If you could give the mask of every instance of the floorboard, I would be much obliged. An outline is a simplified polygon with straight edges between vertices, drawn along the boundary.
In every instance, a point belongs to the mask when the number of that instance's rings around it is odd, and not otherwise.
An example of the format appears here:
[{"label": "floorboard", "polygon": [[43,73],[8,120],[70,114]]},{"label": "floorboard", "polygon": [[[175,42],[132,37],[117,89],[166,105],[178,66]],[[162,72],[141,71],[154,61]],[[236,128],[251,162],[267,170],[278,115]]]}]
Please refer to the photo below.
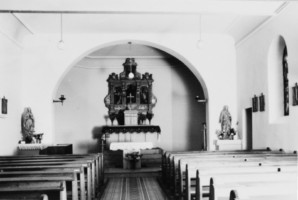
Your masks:
[{"label": "floorboard", "polygon": [[119,178],[109,178],[108,181],[106,188],[102,196],[101,200],[168,200],[165,194],[159,184],[156,177],[123,177]]}]

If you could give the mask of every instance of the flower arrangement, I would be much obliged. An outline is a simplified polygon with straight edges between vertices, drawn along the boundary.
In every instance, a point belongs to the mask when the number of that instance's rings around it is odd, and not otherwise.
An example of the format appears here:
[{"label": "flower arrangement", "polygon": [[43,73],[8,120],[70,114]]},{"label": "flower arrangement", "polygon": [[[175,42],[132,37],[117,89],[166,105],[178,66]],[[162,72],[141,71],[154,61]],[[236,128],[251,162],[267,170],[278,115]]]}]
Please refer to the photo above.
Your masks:
[{"label": "flower arrangement", "polygon": [[233,128],[232,127],[227,135],[230,140],[233,140],[235,135],[236,135],[236,130]]},{"label": "flower arrangement", "polygon": [[235,135],[237,134],[236,130],[233,128],[231,128],[228,132],[224,132],[219,130],[216,130],[216,134],[218,139],[221,140],[226,139],[233,140]]},{"label": "flower arrangement", "polygon": [[220,138],[220,140],[224,139],[224,133],[219,130],[216,130],[216,134],[219,140]]},{"label": "flower arrangement", "polygon": [[139,112],[138,117],[139,124],[144,124],[144,122],[146,119],[146,114],[140,113]]},{"label": "flower arrangement", "polygon": [[131,161],[130,162],[132,163],[132,169],[136,169],[136,164],[138,160],[140,160],[143,155],[138,152],[134,152],[126,154],[127,159]]},{"label": "flower arrangement", "polygon": [[130,160],[139,160],[143,155],[138,152],[134,152],[126,154],[126,157]]}]

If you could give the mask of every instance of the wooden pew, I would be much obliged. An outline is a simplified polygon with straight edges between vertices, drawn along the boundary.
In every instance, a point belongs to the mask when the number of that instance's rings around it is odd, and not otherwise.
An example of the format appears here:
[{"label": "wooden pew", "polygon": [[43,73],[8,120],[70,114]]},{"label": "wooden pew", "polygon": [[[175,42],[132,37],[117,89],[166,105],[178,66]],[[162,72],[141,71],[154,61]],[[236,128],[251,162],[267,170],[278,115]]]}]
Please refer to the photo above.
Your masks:
[{"label": "wooden pew", "polygon": [[[245,194],[249,191],[245,190],[244,195],[243,195],[241,191],[239,196],[239,192],[236,190],[231,190],[229,198],[229,200],[281,200],[285,199],[290,200],[296,200],[297,198],[297,194],[275,194],[271,195],[268,191],[268,193],[263,192],[262,194],[259,194],[259,196],[251,195],[249,197]],[[251,191],[252,193],[254,192],[252,191]],[[258,192],[260,192],[259,190]],[[254,193],[255,195],[255,192]]]},{"label": "wooden pew", "polygon": [[[45,170],[50,171],[50,170],[54,171],[58,169],[67,171],[68,170],[80,170],[80,182],[81,198],[82,200],[86,200],[85,189],[85,176],[84,169],[86,166],[86,164],[66,164],[64,165],[48,165],[24,166],[14,166],[16,165],[10,166],[6,166],[2,167],[0,164],[0,171],[4,172],[19,171],[26,171],[41,170]],[[91,187],[90,189],[87,185],[88,190],[87,191],[87,198],[90,199],[91,199]]]},{"label": "wooden pew", "polygon": [[52,194],[53,192],[58,193],[57,197],[58,196],[60,200],[67,200],[64,182],[62,181],[50,181],[46,182],[44,181],[24,182],[17,182],[11,181],[9,182],[1,182],[0,185],[0,199],[6,200],[9,199],[16,199],[14,198],[20,199],[20,197],[17,193],[21,192],[22,194],[21,195],[29,196],[31,198],[35,194],[39,195],[44,193],[48,194],[48,193]]},{"label": "wooden pew", "polygon": [[[55,165],[70,162],[75,163],[86,162],[90,162],[91,164],[91,172],[87,166],[87,173],[89,178],[87,178],[87,182],[88,194],[92,193],[90,194],[92,195],[88,195],[88,199],[96,196],[96,189],[98,190],[99,189],[99,185],[102,183],[103,179],[103,169],[102,154],[90,154],[85,155],[49,155],[43,156],[45,155],[39,156],[12,156],[0,157],[0,164],[8,166],[11,164],[26,165],[27,167],[29,160],[30,164],[28,165],[42,164],[43,165],[47,164],[51,165],[51,162],[55,162]],[[102,179],[101,181],[99,180]],[[92,182],[89,181],[91,180]]]},{"label": "wooden pew", "polygon": [[[285,160],[286,159],[297,159],[297,155],[295,154],[280,154],[270,153],[268,154],[232,154],[228,155],[224,154],[225,155],[218,154],[220,155],[215,154],[207,155],[209,156],[203,155],[199,155],[183,157],[178,157],[180,156],[173,157],[172,162],[173,167],[174,169],[173,171],[178,170],[178,164],[181,159],[182,162],[182,160],[186,162],[188,159],[188,161],[193,163],[194,162],[198,163],[199,162],[202,160],[205,162],[215,160],[213,161],[222,160],[228,160],[233,159],[231,160],[243,159],[243,161],[247,161],[253,159],[259,159],[257,158],[264,159],[272,159],[277,158],[277,159],[281,158]],[[172,172],[173,174],[174,176],[174,172]]]},{"label": "wooden pew", "polygon": [[[271,151],[270,148],[265,149],[267,150],[245,150],[227,151],[192,151],[174,152],[165,152],[163,156],[164,164],[167,165],[171,164],[171,161],[172,157],[177,156],[182,156],[184,157],[189,156],[193,156],[200,155],[198,156],[207,155],[220,155],[239,154],[265,154],[270,153],[279,154],[283,154],[284,152],[284,151],[280,149],[279,151]],[[296,154],[296,151],[293,153]],[[166,166],[165,169],[167,168]]]},{"label": "wooden pew", "polygon": [[99,153],[95,154],[77,154],[57,155],[37,155],[31,156],[33,155],[19,156],[0,156],[0,165],[1,163],[1,162],[5,162],[10,161],[15,162],[19,160],[24,160],[22,161],[29,160],[39,160],[44,159],[48,160],[65,159],[77,159],[82,158],[91,159],[95,160],[95,163],[93,168],[95,169],[94,173],[92,174],[95,174],[96,178],[95,178],[97,189],[99,189],[99,185],[102,185],[104,180],[103,160],[103,155],[102,153]]},{"label": "wooden pew", "polygon": [[25,181],[25,180],[29,182],[39,180],[53,180],[70,181],[72,186],[72,192],[71,190],[72,196],[72,200],[77,200],[79,199],[78,190],[78,180],[77,178],[80,172],[79,170],[75,170],[61,171],[58,170],[54,171],[24,171],[4,172],[0,172],[0,183],[4,181],[8,181],[6,182],[12,181],[18,179],[22,179],[19,181]]},{"label": "wooden pew", "polygon": [[[2,193],[0,199],[1,200],[13,200],[24,199],[24,197],[31,200],[48,200],[52,197],[48,197],[50,196],[44,192],[40,191],[41,192],[35,191],[30,191],[28,192],[24,191],[22,192],[18,191],[17,193],[13,191],[4,193]],[[50,192],[53,193],[53,191]]]},{"label": "wooden pew", "polygon": [[101,153],[97,153],[95,154],[76,154],[56,155],[28,155],[8,156],[0,156],[0,163],[3,159],[4,161],[13,160],[23,160],[28,159],[32,160],[47,159],[47,160],[52,159],[61,159],[61,158],[65,159],[69,159],[88,158],[95,159],[95,167],[97,170],[96,174],[98,182],[98,185],[103,184],[103,177],[104,173],[103,166],[103,154]]},{"label": "wooden pew", "polygon": [[81,159],[70,161],[63,161],[65,160],[59,161],[41,161],[37,160],[29,161],[23,161],[5,163],[1,163],[0,165],[0,169],[4,169],[2,168],[7,167],[20,166],[18,167],[27,166],[25,167],[34,166],[49,166],[54,165],[52,166],[75,164],[83,165],[83,166],[87,171],[87,183],[88,199],[91,199],[91,196],[95,197],[95,183],[94,164],[92,167],[92,161],[83,159],[81,157]]},{"label": "wooden pew", "polygon": [[225,154],[218,153],[220,154],[214,153],[216,154],[207,154],[189,155],[188,156],[182,155],[177,155],[172,157],[171,167],[169,168],[176,169],[177,169],[178,165],[178,161],[181,159],[189,159],[193,160],[202,159],[216,160],[220,158],[246,158],[265,157],[275,157],[280,156],[285,158],[286,157],[297,157],[297,155],[295,154],[289,154],[273,153],[272,152],[268,153],[256,153],[258,154],[252,153],[243,153],[245,152],[238,153],[234,153],[228,152],[230,153],[223,153]]},{"label": "wooden pew", "polygon": [[255,199],[253,200],[262,199],[274,199],[275,196],[278,196],[278,199],[297,200],[297,181],[295,178],[293,179],[282,181],[272,181],[265,182],[267,181],[261,182],[258,181],[254,182],[232,182],[231,180],[227,181],[228,180],[221,180],[219,184],[218,181],[212,178],[210,180],[210,195],[209,200],[219,200],[230,199],[230,191],[237,191],[239,197],[240,192],[243,198],[244,195],[245,199]]},{"label": "wooden pew", "polygon": [[[209,169],[216,168],[220,167],[220,168],[224,166],[229,168],[234,167],[239,167],[244,166],[242,167],[256,166],[254,167],[265,165],[277,165],[277,166],[282,164],[285,165],[295,165],[297,161],[297,157],[296,156],[284,157],[268,157],[264,156],[266,157],[246,158],[226,158],[210,159],[202,159],[196,158],[198,159],[192,159],[186,158],[184,159],[180,159],[180,163],[178,169],[178,173],[176,177],[175,175],[175,182],[177,182],[180,184],[177,189],[177,186],[173,187],[175,188],[175,193],[177,193],[181,194],[181,191],[183,187],[183,180],[182,180],[185,175],[186,168],[186,164],[192,165],[191,166],[194,174],[196,169]],[[281,158],[283,160],[277,160]]]},{"label": "wooden pew", "polygon": [[[225,156],[229,155],[234,156],[241,156],[256,154],[261,156],[266,155],[272,154],[273,155],[280,154],[284,154],[284,152],[280,151],[230,151],[224,152],[226,151],[222,152],[211,152],[191,153],[186,153],[186,152],[178,154],[169,154],[168,157],[167,161],[163,168],[165,172],[163,172],[164,180],[168,180],[168,183],[173,183],[175,174],[178,167],[178,160],[182,158],[191,157],[193,158],[198,157],[208,157],[217,155],[218,156]],[[289,155],[295,155],[293,154],[286,154]]]},{"label": "wooden pew", "polygon": [[[278,171],[284,170],[293,171],[296,173],[297,169],[296,167],[297,165],[297,159],[293,159],[293,160],[282,162],[276,163],[276,160],[269,160],[263,161],[262,165],[260,165],[260,163],[252,161],[253,162],[239,162],[241,163],[235,162],[220,162],[216,166],[216,162],[202,163],[200,165],[195,163],[192,163],[191,167],[187,171],[185,175],[187,179],[186,180],[186,188],[189,192],[189,186],[190,180],[195,178],[195,172],[198,168],[200,171],[200,173],[205,172],[214,173],[219,171],[221,173],[230,173],[239,172],[243,173],[250,172],[255,172],[259,171],[264,172],[265,167],[268,166],[275,166],[275,170]],[[185,182],[181,179],[180,181],[179,192],[183,191],[184,183]],[[180,177],[183,177],[184,173],[181,173]],[[208,183],[204,182],[206,183],[202,183],[200,184],[205,185]],[[190,194],[188,192],[188,198],[190,198]],[[225,167],[225,170],[222,170],[223,167]],[[212,165],[209,164],[214,164]]]},{"label": "wooden pew", "polygon": [[188,156],[189,155],[205,155],[203,154],[209,155],[218,154],[216,155],[223,154],[241,154],[258,153],[262,154],[270,152],[273,153],[284,153],[282,149],[281,149],[278,151],[271,151],[269,147],[266,148],[268,149],[249,150],[244,150],[226,151],[167,151],[163,154],[162,159],[162,170],[166,172],[163,173],[166,174],[167,169],[171,163],[171,160],[173,156],[178,155]]},{"label": "wooden pew", "polygon": [[[223,180],[227,182],[225,183],[232,182],[253,182],[257,180],[260,182],[269,181],[279,181],[294,180],[296,179],[297,169],[295,166],[287,167],[282,167],[282,170],[275,167],[271,167],[248,168],[234,168],[227,170],[217,169],[219,170],[196,170],[196,175],[186,172],[186,185],[185,191],[186,199],[191,199],[191,196],[195,196],[195,199],[202,199],[203,193],[209,195],[210,191],[203,191],[209,183],[211,178],[218,180]],[[191,177],[195,177],[195,185],[193,181],[194,179]]]},{"label": "wooden pew", "polygon": [[[189,153],[181,153],[183,154],[173,155],[172,156],[171,162],[174,169],[177,168],[177,165],[176,165],[178,159],[176,158],[184,158],[189,156],[192,157],[191,160],[195,159],[194,157],[198,156],[199,157],[205,157],[206,159],[206,155],[211,156],[215,154],[213,153],[205,153],[198,155],[200,156],[192,154],[194,153],[187,154]],[[167,170],[169,170],[165,163],[166,158],[165,154],[163,158],[163,171],[165,171],[166,170],[168,172],[163,172],[163,176],[165,176],[169,181],[169,173]],[[235,154],[235,152],[223,152],[225,153],[220,152],[219,154],[215,153],[216,154],[220,156],[223,155]],[[262,156],[268,154],[268,152],[261,151],[257,153],[257,154]],[[269,152],[273,155],[270,156],[274,156],[277,154],[284,154],[284,152],[280,151],[276,152],[273,152],[275,153]],[[237,152],[237,156],[240,154],[245,155],[243,154],[247,154],[247,152]],[[271,165],[271,162],[266,162],[262,164],[265,165]],[[257,167],[258,164],[259,166],[259,163],[251,164],[249,165],[254,165]],[[168,160],[170,160],[171,156],[171,154],[168,154]],[[249,157],[254,157],[255,153],[254,155],[246,155]],[[174,182],[176,182],[172,180],[174,179],[170,179],[172,183]],[[297,155],[292,156],[295,157],[297,157]],[[212,158],[208,160],[212,160],[214,158]],[[175,162],[175,157],[176,159],[176,163]],[[284,156],[287,157],[288,155]],[[234,165],[237,166],[237,164]],[[215,158],[214,160],[216,160]],[[290,165],[292,165],[291,163]],[[291,161],[291,158],[290,159]],[[169,164],[169,161],[168,162]],[[207,168],[207,165],[206,166]],[[175,173],[175,170],[174,171]]]}]

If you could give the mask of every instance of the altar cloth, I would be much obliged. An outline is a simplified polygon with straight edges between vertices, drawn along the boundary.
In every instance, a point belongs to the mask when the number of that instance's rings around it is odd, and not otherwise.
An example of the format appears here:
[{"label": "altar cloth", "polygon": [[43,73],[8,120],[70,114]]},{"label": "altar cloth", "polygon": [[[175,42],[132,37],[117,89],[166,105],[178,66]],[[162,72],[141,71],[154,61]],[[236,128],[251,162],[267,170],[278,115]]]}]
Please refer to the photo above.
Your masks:
[{"label": "altar cloth", "polygon": [[41,150],[46,148],[48,146],[45,144],[33,143],[35,144],[18,144],[18,149],[21,150]]},{"label": "altar cloth", "polygon": [[110,150],[116,151],[117,150],[129,151],[133,150],[138,151],[142,149],[152,149],[153,147],[153,143],[151,142],[112,142],[110,145]]}]

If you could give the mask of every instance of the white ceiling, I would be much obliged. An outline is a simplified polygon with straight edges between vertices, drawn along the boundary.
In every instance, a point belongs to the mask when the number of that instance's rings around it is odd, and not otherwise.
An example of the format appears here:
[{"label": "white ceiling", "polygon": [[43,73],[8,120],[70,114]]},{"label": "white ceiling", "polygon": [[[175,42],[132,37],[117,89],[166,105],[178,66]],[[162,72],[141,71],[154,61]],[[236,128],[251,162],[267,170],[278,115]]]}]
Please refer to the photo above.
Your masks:
[{"label": "white ceiling", "polygon": [[288,4],[283,1],[255,0],[235,0],[231,1],[227,0],[216,1],[206,0],[113,0],[106,1],[102,0],[42,0],[6,0],[0,2],[0,10],[3,14],[12,12],[33,34],[60,34],[60,13],[63,13],[63,34],[81,34],[85,33],[92,34],[123,32],[150,33],[162,33],[166,32],[185,33],[199,33],[200,15],[202,24],[201,29],[204,34],[214,33],[217,34],[230,34],[235,38],[236,43],[240,41],[257,27],[265,21],[278,13],[281,9]]}]

